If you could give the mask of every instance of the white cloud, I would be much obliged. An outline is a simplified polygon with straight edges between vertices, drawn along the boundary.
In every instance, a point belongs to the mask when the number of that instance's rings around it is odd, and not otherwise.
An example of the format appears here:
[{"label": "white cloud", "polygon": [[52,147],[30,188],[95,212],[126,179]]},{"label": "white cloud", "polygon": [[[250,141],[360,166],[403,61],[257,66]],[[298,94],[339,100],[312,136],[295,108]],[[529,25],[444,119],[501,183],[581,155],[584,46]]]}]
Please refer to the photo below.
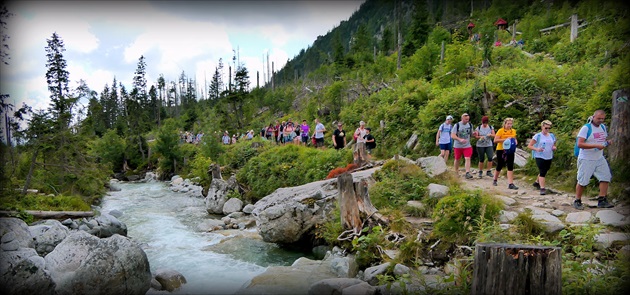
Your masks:
[{"label": "white cloud", "polygon": [[[200,6],[190,6],[174,1],[160,7],[155,2],[139,1],[116,2],[104,1],[65,2],[61,1],[9,1],[9,10],[15,14],[8,24],[11,65],[2,67],[1,84],[2,91],[11,95],[11,100],[25,101],[34,107],[47,108],[49,96],[45,79],[45,51],[46,41],[55,31],[61,36],[67,50],[68,72],[73,83],[80,79],[85,80],[90,88],[98,92],[102,91],[104,85],[112,82],[114,78],[129,86],[139,58],[143,54],[147,60],[147,80],[150,86],[162,73],[168,81],[177,80],[182,71],[189,75],[194,75],[199,83],[198,88],[206,88],[204,79],[209,81],[220,58],[224,60],[225,83],[227,81],[228,67],[231,63],[232,51],[237,45],[241,47],[239,60],[248,68],[252,87],[256,87],[256,71],[260,73],[260,82],[264,84],[264,74],[271,65],[267,66],[265,53],[269,47],[269,61],[274,62],[274,71],[279,71],[290,57],[297,55],[296,48],[304,48],[319,35],[324,35],[342,20],[349,18],[351,13],[359,6],[359,2],[347,1],[311,2],[307,1],[275,2],[257,6],[260,10],[240,10],[253,7],[243,2],[219,2],[206,1]],[[194,0],[191,4],[203,3]],[[109,64],[101,65],[105,60]]]}]

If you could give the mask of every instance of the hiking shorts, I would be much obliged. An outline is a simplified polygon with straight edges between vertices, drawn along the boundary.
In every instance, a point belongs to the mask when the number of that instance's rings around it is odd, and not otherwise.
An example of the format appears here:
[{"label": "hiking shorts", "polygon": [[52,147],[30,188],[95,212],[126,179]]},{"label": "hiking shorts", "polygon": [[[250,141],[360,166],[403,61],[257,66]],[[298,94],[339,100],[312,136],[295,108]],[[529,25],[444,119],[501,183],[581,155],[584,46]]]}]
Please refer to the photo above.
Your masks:
[{"label": "hiking shorts", "polygon": [[448,144],[439,144],[440,151],[441,150],[446,150],[451,151],[452,147],[452,144],[450,143],[446,143]]},{"label": "hiking shorts", "polygon": [[454,156],[455,160],[459,160],[462,156],[463,154],[464,158],[469,158],[472,156],[473,150],[471,145],[470,147],[462,148],[454,148]]},{"label": "hiking shorts", "polygon": [[535,161],[537,166],[539,170],[539,176],[541,177],[545,177],[551,166],[552,159],[547,160],[545,159],[539,158],[535,158]]},{"label": "hiking shorts", "polygon": [[487,157],[487,159],[490,163],[491,162],[494,154],[492,145],[488,147],[476,147],[477,149],[477,153],[479,158],[479,162],[482,163],[484,162]]},{"label": "hiking shorts", "polygon": [[321,138],[315,138],[316,141],[315,142],[316,147],[323,147],[324,145],[324,139],[323,137]]},{"label": "hiking shorts", "polygon": [[595,176],[600,182],[610,182],[612,177],[609,166],[605,158],[601,157],[600,159],[596,160],[578,159],[577,165],[578,167],[577,177],[577,181],[580,186],[586,186],[589,184],[591,176]]}]

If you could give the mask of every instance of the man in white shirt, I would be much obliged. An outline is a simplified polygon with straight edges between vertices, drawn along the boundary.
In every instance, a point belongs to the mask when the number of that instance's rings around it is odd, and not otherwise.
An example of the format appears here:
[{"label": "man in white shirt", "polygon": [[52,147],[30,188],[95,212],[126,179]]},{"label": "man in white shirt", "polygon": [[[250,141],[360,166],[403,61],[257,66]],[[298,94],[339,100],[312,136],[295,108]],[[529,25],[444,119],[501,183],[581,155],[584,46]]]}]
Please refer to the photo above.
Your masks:
[{"label": "man in white shirt", "polygon": [[580,210],[584,209],[581,200],[584,189],[589,183],[592,176],[595,176],[599,182],[598,208],[610,208],[614,206],[607,201],[607,195],[608,185],[612,177],[608,163],[603,155],[603,151],[608,145],[612,144],[612,140],[607,140],[607,131],[603,125],[606,115],[603,110],[596,110],[590,123],[591,131],[589,135],[589,126],[585,125],[581,128],[577,136],[578,140],[577,144],[579,151],[577,166],[578,166],[576,191],[576,198],[573,205],[576,209]]}]

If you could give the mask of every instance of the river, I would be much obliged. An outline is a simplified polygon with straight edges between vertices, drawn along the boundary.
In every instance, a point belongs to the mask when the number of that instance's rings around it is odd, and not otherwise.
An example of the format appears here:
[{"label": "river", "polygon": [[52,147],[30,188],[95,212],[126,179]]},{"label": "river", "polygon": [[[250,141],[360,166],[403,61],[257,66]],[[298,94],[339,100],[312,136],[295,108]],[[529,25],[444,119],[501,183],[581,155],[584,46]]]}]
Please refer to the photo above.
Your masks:
[{"label": "river", "polygon": [[[140,243],[148,258],[152,274],[161,269],[173,269],[183,274],[188,282],[173,293],[151,290],[146,294],[233,294],[255,276],[265,271],[268,266],[291,265],[297,258],[308,255],[301,253],[288,251],[273,244],[262,241],[253,229],[248,229],[251,233],[236,237],[230,234],[198,231],[197,227],[204,219],[221,217],[211,216],[206,212],[203,199],[191,197],[168,189],[168,184],[161,182],[149,182],[145,183],[121,183],[117,185],[122,191],[112,192],[104,197],[99,210],[105,213],[115,209],[124,213],[119,219],[127,225],[128,237]],[[227,246],[220,247],[228,239],[238,239]]]}]

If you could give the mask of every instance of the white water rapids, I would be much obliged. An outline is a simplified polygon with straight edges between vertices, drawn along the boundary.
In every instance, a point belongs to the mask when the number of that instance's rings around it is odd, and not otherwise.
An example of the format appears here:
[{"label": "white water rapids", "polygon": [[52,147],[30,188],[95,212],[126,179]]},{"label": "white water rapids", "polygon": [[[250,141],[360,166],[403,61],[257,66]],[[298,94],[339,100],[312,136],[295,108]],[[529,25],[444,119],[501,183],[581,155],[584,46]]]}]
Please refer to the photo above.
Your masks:
[{"label": "white water rapids", "polygon": [[[146,183],[121,183],[117,185],[122,191],[111,192],[104,198],[99,210],[106,213],[112,210],[124,212],[118,219],[126,224],[128,231],[128,237],[140,243],[148,258],[153,275],[158,269],[173,269],[183,274],[187,281],[180,289],[176,290],[174,294],[233,294],[255,276],[262,273],[268,266],[289,265],[298,258],[305,255],[301,253],[290,252],[256,238],[241,238],[225,247],[217,247],[220,241],[231,238],[219,233],[200,232],[197,227],[204,219],[213,218],[206,212],[203,199],[191,197],[184,194],[170,191],[164,182],[150,182]],[[157,292],[150,289],[149,294],[173,294],[165,291]]]}]

